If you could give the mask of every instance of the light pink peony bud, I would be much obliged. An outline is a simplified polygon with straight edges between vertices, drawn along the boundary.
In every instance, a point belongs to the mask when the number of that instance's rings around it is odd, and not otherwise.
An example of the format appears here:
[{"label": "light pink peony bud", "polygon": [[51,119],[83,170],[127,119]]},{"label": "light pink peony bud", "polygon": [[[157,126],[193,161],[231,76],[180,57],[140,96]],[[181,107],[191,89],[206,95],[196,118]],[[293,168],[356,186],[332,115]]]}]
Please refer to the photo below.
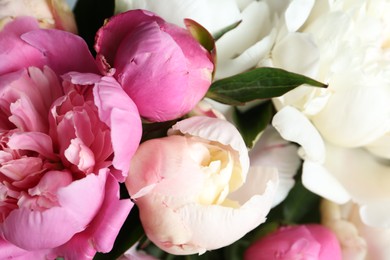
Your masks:
[{"label": "light pink peony bud", "polygon": [[22,16],[31,16],[35,18],[38,22],[41,28],[54,28],[63,30],[75,33],[77,33],[77,29],[74,17],[72,12],[70,8],[65,0],[36,0],[32,1],[28,0],[0,0],[0,30],[4,27],[5,24],[13,20],[14,18]]},{"label": "light pink peony bud", "polygon": [[332,232],[322,225],[316,224],[308,224],[310,225],[305,225],[282,227],[276,231],[264,237],[253,244],[246,250],[244,257],[245,260],[254,260],[291,259],[314,260],[341,260],[341,249],[336,237]]},{"label": "light pink peony bud", "polygon": [[97,60],[102,73],[112,75],[121,83],[124,89],[136,104],[142,116],[151,121],[164,121],[177,118],[187,113],[203,98],[209,87],[211,82],[213,67],[210,54],[191,35],[187,30],[166,22],[161,18],[150,12],[139,10],[132,10],[113,17],[97,33],[95,48],[97,52]]}]

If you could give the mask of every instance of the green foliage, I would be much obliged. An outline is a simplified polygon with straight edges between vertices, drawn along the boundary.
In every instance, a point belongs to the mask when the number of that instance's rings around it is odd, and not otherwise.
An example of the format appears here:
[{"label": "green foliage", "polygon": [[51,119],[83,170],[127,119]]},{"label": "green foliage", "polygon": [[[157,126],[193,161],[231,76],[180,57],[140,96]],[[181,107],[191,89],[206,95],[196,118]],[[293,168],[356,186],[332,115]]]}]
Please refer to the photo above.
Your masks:
[{"label": "green foliage", "polygon": [[242,113],[239,109],[235,108],[233,116],[234,121],[244,140],[248,148],[252,148],[258,139],[262,132],[267,126],[271,121],[274,114],[274,110],[273,105],[271,101],[266,101],[250,109]]},{"label": "green foliage", "polygon": [[301,85],[306,84],[315,87],[326,87],[327,85],[302,75],[275,68],[262,67],[226,78],[218,80],[212,83],[207,94],[208,97],[219,102],[231,105],[242,105],[247,102],[259,99],[267,99],[280,96]]}]

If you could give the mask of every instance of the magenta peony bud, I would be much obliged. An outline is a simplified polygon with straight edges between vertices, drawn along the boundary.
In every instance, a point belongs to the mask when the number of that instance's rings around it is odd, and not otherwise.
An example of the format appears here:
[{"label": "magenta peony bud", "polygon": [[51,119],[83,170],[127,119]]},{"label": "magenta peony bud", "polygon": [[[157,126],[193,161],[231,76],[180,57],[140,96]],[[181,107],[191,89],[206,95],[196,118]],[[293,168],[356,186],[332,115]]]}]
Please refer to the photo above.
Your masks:
[{"label": "magenta peony bud", "polygon": [[276,231],[264,237],[253,244],[247,249],[244,255],[244,260],[263,260],[282,259],[317,260],[341,260],[341,249],[336,237],[332,232],[322,225],[316,224],[308,224],[310,225],[305,225],[282,227]]},{"label": "magenta peony bud", "polygon": [[203,98],[209,87],[211,82],[213,67],[210,54],[191,35],[187,30],[167,22],[150,12],[139,10],[132,10],[113,17],[97,33],[95,48],[97,52],[97,60],[102,73],[114,76],[136,104],[141,115],[145,118],[152,121],[164,121],[177,118],[189,112]]}]

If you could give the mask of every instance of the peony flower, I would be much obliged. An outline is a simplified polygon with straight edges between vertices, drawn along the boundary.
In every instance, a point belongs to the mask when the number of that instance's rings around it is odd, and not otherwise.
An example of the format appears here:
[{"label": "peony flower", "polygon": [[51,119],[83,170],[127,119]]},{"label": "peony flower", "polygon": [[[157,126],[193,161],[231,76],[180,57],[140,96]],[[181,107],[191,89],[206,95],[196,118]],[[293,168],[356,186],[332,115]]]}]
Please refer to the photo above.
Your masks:
[{"label": "peony flower", "polygon": [[75,33],[77,33],[77,28],[74,16],[70,8],[65,0],[36,0],[32,1],[26,0],[0,0],[0,29],[4,27],[5,24],[13,20],[17,17],[24,16],[30,16],[35,18],[38,22],[41,28],[54,28],[63,30]]},{"label": "peony flower", "polygon": [[97,60],[102,74],[113,75],[136,104],[142,116],[151,121],[164,121],[177,118],[187,113],[203,98],[211,83],[211,76],[213,69],[213,65],[210,54],[191,35],[188,31],[166,22],[161,18],[148,11],[136,10],[120,14],[111,18],[97,33],[95,48],[97,52]]},{"label": "peony flower", "polygon": [[111,249],[114,241],[133,204],[128,200],[119,200],[119,189],[118,180],[123,181],[127,174],[131,157],[137,148],[141,134],[141,120],[134,104],[114,78],[102,76],[94,73],[97,69],[85,43],[76,35],[62,31],[37,29],[38,25],[32,18],[21,18],[7,24],[0,34],[0,41],[4,47],[0,51],[0,57],[9,57],[0,61],[0,144],[0,245],[7,250],[1,250],[0,259],[15,257],[37,259],[62,257],[66,259],[92,259],[96,251],[107,252]]},{"label": "peony flower", "polygon": [[277,173],[275,168],[253,168],[248,174],[249,162],[248,153],[242,138],[236,129],[228,122],[222,119],[203,117],[192,117],[176,123],[168,133],[168,137],[150,140],[141,144],[132,161],[126,185],[130,195],[139,208],[141,221],[148,238],[160,248],[172,254],[186,254],[203,253],[207,250],[215,249],[226,246],[236,241],[263,222],[271,207],[277,184]]},{"label": "peony flower", "polygon": [[329,260],[327,259],[341,260],[341,250],[336,237],[330,230],[323,226],[318,224],[306,224],[308,225],[290,226],[282,227],[260,239],[251,245],[244,253],[244,259],[250,260],[255,259],[259,260],[282,259]]},{"label": "peony flower", "polygon": [[342,205],[338,205],[329,201],[324,200],[321,205],[322,223],[333,231],[336,235],[340,243],[344,260],[363,260],[368,259],[383,260],[388,259],[389,253],[390,229],[378,228],[365,225],[362,221],[359,212],[359,208],[356,204],[350,203]]},{"label": "peony flower", "polygon": [[[170,0],[166,1],[140,0],[116,0],[116,12],[123,12],[127,10],[139,9],[145,9],[154,12],[168,21],[183,27],[183,18],[190,18],[198,22],[213,34],[217,34],[236,23],[241,22],[236,28],[228,32],[216,41],[217,57],[216,73],[215,78],[222,78],[234,75],[248,70],[254,67],[263,59],[267,58],[275,40],[281,12],[285,9],[289,1],[277,1],[273,0],[261,1],[250,0],[246,1],[234,0]],[[176,10],[174,13],[170,10]]]},{"label": "peony flower", "polygon": [[302,86],[274,100],[279,110],[273,123],[284,138],[302,144],[301,155],[305,160],[303,168],[303,184],[310,190],[334,202],[342,204],[351,201],[359,205],[362,221],[366,224],[379,227],[390,228],[389,214],[383,212],[390,212],[390,200],[388,172],[390,111],[389,73],[390,64],[388,44],[388,32],[390,23],[386,12],[390,7],[387,1],[338,1],[337,2],[317,1],[310,16],[299,27],[287,26],[286,33],[275,45],[270,62],[275,66],[305,74],[330,84],[327,89],[316,89]]}]

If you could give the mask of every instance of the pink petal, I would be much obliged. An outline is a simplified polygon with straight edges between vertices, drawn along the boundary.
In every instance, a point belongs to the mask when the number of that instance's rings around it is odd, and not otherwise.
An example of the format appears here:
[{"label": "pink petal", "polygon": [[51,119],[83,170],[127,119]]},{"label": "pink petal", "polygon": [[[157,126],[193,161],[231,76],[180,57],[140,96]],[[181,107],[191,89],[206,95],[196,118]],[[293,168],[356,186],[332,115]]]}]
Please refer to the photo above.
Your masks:
[{"label": "pink petal", "polygon": [[[113,65],[117,49],[118,49],[119,45],[126,36],[131,33],[140,22],[163,21],[162,19],[156,16],[152,13],[147,11],[141,10],[133,10],[133,15],[127,15],[126,13],[122,13],[111,18],[100,28],[96,35],[95,44],[95,49],[98,54],[97,56],[97,60],[100,71],[104,74],[107,74]],[[121,25],[126,24],[126,27]]]},{"label": "pink petal", "polygon": [[142,129],[141,120],[136,106],[123,90],[121,86],[117,83],[115,79],[111,77],[103,77],[100,82],[96,84],[93,90],[95,103],[98,108],[100,120],[107,124],[111,130],[111,135],[114,152],[113,164],[115,168],[121,171],[121,173],[114,176],[120,181],[123,181],[127,175],[131,159],[139,145],[142,133]]},{"label": "pink petal", "polygon": [[119,200],[119,186],[116,180],[109,174],[106,184],[104,201],[98,214],[90,224],[86,230],[81,233],[77,234],[68,242],[55,250],[57,255],[65,257],[65,259],[92,259],[96,251],[103,252],[109,252],[112,248],[117,235],[131,209],[133,204],[129,199],[123,200]]},{"label": "pink petal", "polygon": [[96,73],[98,72],[97,67],[85,41],[80,37],[74,34],[68,32],[57,30],[36,30],[23,34],[21,37],[24,41],[44,54],[47,59],[46,61],[48,66],[54,70],[59,75],[72,71]]},{"label": "pink petal", "polygon": [[39,251],[27,251],[17,247],[16,246],[1,238],[0,239],[0,249],[1,247],[0,254],[0,259],[12,259],[16,260],[35,259],[45,259],[47,255],[47,250]]},{"label": "pink petal", "polygon": [[29,31],[39,29],[38,24],[34,18],[30,17],[25,17],[21,18],[16,18],[14,21],[7,24],[0,33],[0,75],[21,69],[30,66],[43,66],[45,63],[45,57],[42,53],[31,46],[27,44],[20,39],[20,36],[24,33]]},{"label": "pink petal", "polygon": [[107,170],[101,170],[98,176],[91,174],[84,178],[74,182],[68,186],[59,190],[57,194],[58,198],[59,207],[54,207],[44,211],[32,211],[26,208],[22,208],[12,211],[10,214],[0,226],[0,229],[5,239],[19,247],[28,250],[37,250],[56,247],[61,245],[68,241],[74,234],[84,230],[96,214],[102,203],[104,194],[104,187],[107,174]]},{"label": "pink petal", "polygon": [[56,156],[53,151],[53,146],[51,137],[46,134],[38,132],[24,132],[22,133],[16,133],[12,134],[9,138],[8,144],[9,148],[16,150],[20,149],[23,150],[28,150],[36,152],[51,160],[56,160]]}]

